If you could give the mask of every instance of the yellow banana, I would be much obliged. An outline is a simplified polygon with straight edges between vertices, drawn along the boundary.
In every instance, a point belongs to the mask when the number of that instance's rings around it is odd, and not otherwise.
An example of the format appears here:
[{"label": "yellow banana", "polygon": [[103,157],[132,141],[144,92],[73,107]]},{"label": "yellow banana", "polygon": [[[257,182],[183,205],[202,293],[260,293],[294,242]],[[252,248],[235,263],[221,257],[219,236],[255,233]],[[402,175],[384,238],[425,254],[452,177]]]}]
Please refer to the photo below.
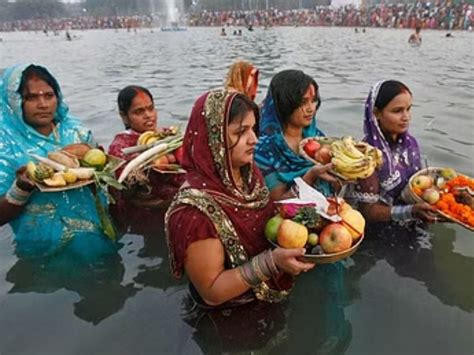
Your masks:
[{"label": "yellow banana", "polygon": [[146,141],[151,137],[155,136],[156,132],[154,131],[147,131],[143,133],[139,136],[137,143],[138,145],[142,145],[146,144]]},{"label": "yellow banana", "polygon": [[355,159],[362,158],[365,156],[363,153],[356,148],[354,139],[350,136],[346,136],[342,138],[343,148],[347,155]]}]

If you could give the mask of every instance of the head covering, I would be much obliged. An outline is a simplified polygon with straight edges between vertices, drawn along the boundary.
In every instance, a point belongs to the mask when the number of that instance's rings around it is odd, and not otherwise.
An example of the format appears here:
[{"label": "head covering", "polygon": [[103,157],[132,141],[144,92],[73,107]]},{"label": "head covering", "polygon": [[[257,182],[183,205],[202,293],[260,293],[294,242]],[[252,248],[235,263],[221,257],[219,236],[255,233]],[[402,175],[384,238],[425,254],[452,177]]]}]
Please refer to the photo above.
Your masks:
[{"label": "head covering", "polygon": [[[21,214],[9,222],[15,235],[16,251],[23,256],[38,256],[49,255],[68,247],[82,257],[89,259],[101,254],[115,251],[107,237],[103,234],[95,203],[95,198],[88,186],[67,191],[42,193],[36,191],[30,197]],[[5,194],[15,180],[17,170],[31,160],[30,153],[46,157],[48,152],[58,150],[66,145],[74,143],[93,143],[91,132],[80,125],[79,121],[69,115],[67,106],[64,102],[60,88],[57,93],[57,109],[54,117],[55,129],[49,136],[44,136],[23,120],[22,95],[18,92],[24,71],[32,64],[12,66],[5,71],[0,82],[0,196]],[[49,73],[46,68],[42,69]]]},{"label": "head covering", "polygon": [[255,99],[256,91],[253,94],[251,88],[258,88],[258,83],[259,71],[251,63],[244,61],[238,61],[232,64],[227,75],[225,86],[227,90],[234,90],[240,93],[244,94],[249,97],[253,100]]},{"label": "head covering", "polygon": [[365,135],[364,140],[368,143],[382,151],[384,160],[384,164],[378,172],[379,182],[384,193],[392,198],[398,197],[412,175],[416,172],[421,169],[421,158],[418,144],[415,138],[408,133],[407,131],[398,135],[396,142],[389,141],[382,131],[378,120],[374,114],[375,103],[382,85],[385,81],[380,81],[372,87],[366,101],[365,110],[364,131]]},{"label": "head covering", "polygon": [[[186,180],[190,188],[183,189],[178,193],[165,218],[171,263],[174,275],[179,277],[182,272],[187,247],[193,242],[203,238],[219,237],[223,243],[231,265],[238,265],[245,261],[248,256],[253,256],[268,248],[269,244],[263,235],[266,221],[276,213],[260,172],[252,163],[244,169],[243,177],[246,189],[240,190],[233,180],[230,153],[227,142],[227,129],[231,105],[238,93],[225,90],[215,90],[201,96],[193,107],[184,138],[184,151],[183,167],[187,172]],[[212,221],[215,230],[209,229],[209,219],[219,213],[223,217],[218,221]],[[198,208],[187,208],[180,218],[172,218],[173,214],[182,210],[186,205]],[[193,221],[193,223],[182,223],[183,219]],[[239,245],[244,246],[242,254]]]},{"label": "head covering", "polygon": [[[295,178],[303,176],[314,164],[292,150],[287,143],[284,137],[284,128],[279,118],[278,111],[276,107],[273,93],[275,87],[273,80],[261,109],[260,136],[256,149],[255,156],[255,160],[264,175],[266,183],[270,190],[282,183],[291,184]],[[303,138],[311,137],[324,136],[324,134],[317,126],[315,113],[311,124],[303,129]],[[324,193],[328,194],[330,190],[329,185],[321,184],[317,187]],[[289,70],[287,75],[292,75]]]},{"label": "head covering", "polygon": [[[14,171],[31,160],[27,152],[46,156],[48,152],[53,151],[73,142],[90,142],[92,138],[91,132],[83,128],[77,119],[69,115],[69,109],[65,103],[60,88],[57,94],[57,107],[54,119],[56,125],[55,132],[47,136],[42,135],[33,127],[26,123],[23,118],[22,99],[21,93],[18,92],[24,71],[33,64],[24,64],[11,67],[4,72],[0,85],[0,195],[4,194],[11,185],[15,177]],[[3,154],[2,146],[11,148],[9,153]],[[47,68],[40,67],[48,73]],[[57,80],[50,74],[55,82]]]}]

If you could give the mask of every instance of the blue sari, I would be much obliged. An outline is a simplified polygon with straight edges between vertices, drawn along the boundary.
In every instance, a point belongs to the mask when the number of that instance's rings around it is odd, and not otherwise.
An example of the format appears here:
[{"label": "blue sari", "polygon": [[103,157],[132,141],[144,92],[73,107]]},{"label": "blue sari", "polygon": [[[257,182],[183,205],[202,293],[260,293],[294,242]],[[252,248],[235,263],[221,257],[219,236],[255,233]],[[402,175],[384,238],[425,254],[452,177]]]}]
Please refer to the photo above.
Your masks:
[{"label": "blue sari", "polygon": [[[89,187],[85,187],[66,191],[42,193],[36,190],[30,197],[21,214],[9,222],[14,234],[17,255],[24,257],[30,257],[51,255],[67,249],[82,258],[88,260],[102,254],[116,251],[115,243],[103,234],[94,195]],[[17,169],[27,164],[32,153],[42,156],[47,156],[48,152],[58,150],[67,145],[74,143],[92,143],[92,135],[90,131],[83,128],[78,120],[68,114],[68,109],[59,90],[58,95],[58,104],[55,116],[56,130],[48,136],[42,135],[24,121],[22,107],[22,97],[18,91],[23,73],[30,64],[13,66],[5,71],[0,82],[0,196],[4,196],[14,182]]]},{"label": "blue sari", "polygon": [[[260,131],[259,141],[256,148],[255,161],[262,172],[264,176],[267,187],[271,190],[281,184],[292,185],[295,178],[303,176],[314,164],[292,150],[288,145],[283,134],[283,128],[278,118],[273,99],[270,88],[261,109],[261,119],[259,123]],[[314,116],[311,124],[303,129],[303,138],[312,137],[324,136],[323,132],[317,128],[316,121],[316,117]],[[324,181],[318,180],[315,187],[321,192],[328,196],[332,190],[330,185]]]}]

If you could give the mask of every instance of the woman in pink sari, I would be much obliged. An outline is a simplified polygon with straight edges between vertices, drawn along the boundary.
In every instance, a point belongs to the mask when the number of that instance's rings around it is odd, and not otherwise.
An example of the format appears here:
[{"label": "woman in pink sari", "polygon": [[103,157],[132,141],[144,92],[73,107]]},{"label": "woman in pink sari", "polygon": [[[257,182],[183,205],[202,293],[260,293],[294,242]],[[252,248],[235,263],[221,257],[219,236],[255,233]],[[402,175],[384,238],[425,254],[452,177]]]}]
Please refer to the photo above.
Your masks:
[{"label": "woman in pink sari", "polygon": [[293,283],[293,276],[310,269],[315,265],[301,262],[295,258],[304,254],[304,249],[270,249],[269,243],[264,237],[265,224],[276,212],[260,172],[253,163],[253,154],[257,140],[255,131],[258,120],[258,108],[249,98],[241,94],[224,90],[215,90],[201,96],[194,105],[184,139],[184,152],[183,167],[187,170],[186,181],[174,199],[165,217],[165,225],[172,269],[174,277],[180,277],[185,271],[191,283],[191,293],[198,305],[209,307],[226,307],[254,301],[278,302],[286,296]]}]

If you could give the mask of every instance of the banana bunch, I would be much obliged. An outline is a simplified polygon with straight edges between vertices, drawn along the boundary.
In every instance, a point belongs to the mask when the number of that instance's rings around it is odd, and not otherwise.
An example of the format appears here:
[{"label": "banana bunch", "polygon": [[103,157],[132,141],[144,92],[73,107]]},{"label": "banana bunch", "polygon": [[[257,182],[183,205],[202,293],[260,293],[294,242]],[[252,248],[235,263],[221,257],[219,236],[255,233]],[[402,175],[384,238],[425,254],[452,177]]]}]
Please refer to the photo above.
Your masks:
[{"label": "banana bunch", "polygon": [[153,143],[161,139],[165,138],[169,136],[177,135],[178,131],[178,128],[172,126],[168,128],[163,128],[162,130],[158,131],[146,131],[139,136],[137,143],[137,145],[148,145]]},{"label": "banana bunch", "polygon": [[159,132],[153,131],[146,131],[139,136],[137,143],[137,145],[145,145],[153,143],[159,140],[160,139],[159,134]]},{"label": "banana bunch", "polygon": [[383,163],[383,159],[382,152],[376,148],[364,142],[357,142],[349,135],[331,143],[332,161],[335,171],[343,177],[349,180],[365,179],[372,175]]}]

